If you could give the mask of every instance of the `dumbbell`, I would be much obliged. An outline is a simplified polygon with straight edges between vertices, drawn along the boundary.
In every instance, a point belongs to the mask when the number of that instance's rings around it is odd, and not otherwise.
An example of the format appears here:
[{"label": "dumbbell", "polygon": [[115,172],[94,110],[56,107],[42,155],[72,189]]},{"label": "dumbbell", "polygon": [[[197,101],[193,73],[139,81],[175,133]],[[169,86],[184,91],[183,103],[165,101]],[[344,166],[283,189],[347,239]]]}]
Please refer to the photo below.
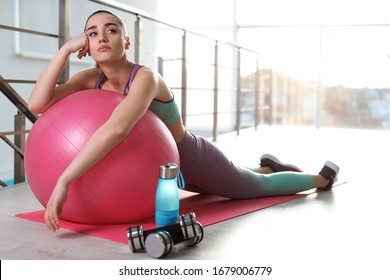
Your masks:
[{"label": "dumbbell", "polygon": [[174,244],[185,242],[187,246],[193,246],[201,242],[204,234],[203,227],[198,221],[197,223],[195,214],[191,212],[191,213],[179,216],[177,224],[168,225],[161,227],[145,231],[143,229],[141,224],[133,228],[131,227],[127,229],[127,236],[130,249],[134,253],[146,250],[151,257],[159,258],[163,257],[170,253]]}]

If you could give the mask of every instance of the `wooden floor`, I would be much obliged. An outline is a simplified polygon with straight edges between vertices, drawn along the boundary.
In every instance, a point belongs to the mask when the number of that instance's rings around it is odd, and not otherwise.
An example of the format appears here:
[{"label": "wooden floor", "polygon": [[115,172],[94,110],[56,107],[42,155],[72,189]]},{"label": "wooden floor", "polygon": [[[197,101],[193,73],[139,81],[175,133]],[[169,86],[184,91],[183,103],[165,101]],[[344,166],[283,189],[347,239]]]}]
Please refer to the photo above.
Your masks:
[{"label": "wooden floor", "polygon": [[[315,279],[350,279],[354,277],[374,279],[389,279],[390,273],[387,267],[389,261],[390,243],[389,215],[390,211],[390,184],[388,179],[390,152],[390,132],[363,130],[296,127],[272,126],[274,127],[260,127],[257,131],[245,130],[238,138],[234,135],[222,135],[216,144],[234,161],[245,166],[253,166],[258,163],[260,155],[264,153],[272,153],[283,161],[293,163],[309,173],[318,173],[326,160],[332,160],[341,167],[338,182],[343,183],[331,191],[314,194],[253,213],[206,227],[204,240],[197,246],[190,248],[176,245],[167,260],[212,260],[263,266],[272,266],[275,279],[288,279],[281,276],[289,276],[289,279],[298,279],[306,274]],[[52,234],[44,225],[14,217],[17,213],[37,210],[42,208],[34,197],[27,184],[22,184],[0,190],[0,260],[151,260],[146,253],[132,254],[128,246],[64,230]]]}]

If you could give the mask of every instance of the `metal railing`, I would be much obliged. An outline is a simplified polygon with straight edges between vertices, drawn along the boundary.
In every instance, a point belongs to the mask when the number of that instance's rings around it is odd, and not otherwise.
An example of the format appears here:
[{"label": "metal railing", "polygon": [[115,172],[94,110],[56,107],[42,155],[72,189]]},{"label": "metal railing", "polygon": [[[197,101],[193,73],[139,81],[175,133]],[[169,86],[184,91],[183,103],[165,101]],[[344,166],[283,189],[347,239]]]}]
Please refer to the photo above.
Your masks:
[{"label": "metal railing", "polygon": [[[25,101],[10,84],[34,84],[35,81],[19,79],[5,79],[0,74],[0,92],[6,96],[17,109],[17,113],[14,118],[14,131],[0,132],[0,137],[14,152],[14,184],[25,182],[24,157],[24,150],[26,135],[30,131],[26,129],[26,117],[33,123],[37,120],[38,116],[30,111]],[[0,24],[0,29],[7,30],[14,32],[18,32],[31,34],[39,36],[54,38],[58,38],[58,46],[61,47],[69,38],[69,0],[59,0],[59,9],[58,13],[59,17],[59,34],[55,34],[17,27]],[[69,64],[67,64],[61,76],[59,83],[65,82],[69,77]],[[6,186],[6,182],[0,181],[1,186]],[[14,140],[12,141],[7,137],[13,136]]]},{"label": "metal railing", "polygon": [[[236,75],[235,80],[236,108],[229,112],[235,114],[235,129],[237,134],[239,134],[242,126],[241,121],[241,114],[246,111],[253,112],[254,118],[254,127],[257,127],[260,119],[264,118],[264,112],[264,107],[259,106],[259,97],[261,94],[261,87],[262,83],[259,79],[258,64],[259,66],[258,56],[257,52],[231,42],[222,41],[204,35],[195,31],[184,28],[170,23],[138,9],[112,0],[90,0],[90,1],[110,8],[119,10],[135,16],[134,29],[134,40],[133,44],[134,50],[134,62],[139,64],[142,52],[140,40],[142,32],[141,25],[141,21],[149,21],[155,23],[161,24],[172,29],[182,32],[181,39],[182,44],[181,49],[181,56],[176,58],[181,64],[181,84],[178,88],[181,92],[181,112],[184,124],[186,124],[188,116],[187,107],[188,81],[188,73],[187,69],[188,65],[188,35],[195,35],[209,41],[214,42],[213,81],[213,86],[211,89],[213,93],[213,111],[207,114],[212,115],[213,122],[212,127],[212,138],[214,142],[217,138],[218,132],[218,115],[225,112],[219,111],[218,105],[219,95],[221,90],[219,83],[220,67],[222,67],[218,58],[220,54],[219,48],[222,44],[230,47],[235,50],[235,67]],[[18,110],[15,119],[15,131],[9,132],[0,132],[0,138],[8,144],[14,151],[15,166],[14,171],[15,183],[24,182],[24,170],[23,165],[25,134],[29,132],[25,127],[25,117],[27,117],[33,124],[38,117],[29,111],[25,102],[10,85],[12,83],[35,83],[35,81],[23,80],[8,80],[0,76],[0,91],[8,97]],[[59,0],[59,25],[58,34],[53,34],[12,26],[0,25],[0,29],[10,30],[8,31],[27,33],[39,36],[58,38],[58,47],[60,48],[70,37],[69,33],[70,27],[70,0]],[[241,53],[245,51],[254,55],[256,68],[253,71],[255,79],[253,92],[255,104],[247,108],[242,108],[241,100],[243,93],[241,81]],[[170,59],[159,56],[157,56],[159,72],[163,75],[164,69],[164,62]],[[59,81],[60,84],[65,82],[69,77],[69,64],[67,64]],[[6,137],[10,135],[14,135],[14,144]],[[268,106],[265,111],[272,107]]]},{"label": "metal railing", "polygon": [[[14,105],[17,109],[17,113],[14,118],[14,131],[4,132],[0,132],[0,138],[14,150],[14,182],[19,183],[24,182],[25,173],[24,170],[24,156],[25,134],[29,132],[29,130],[26,130],[25,121],[26,116],[33,124],[36,120],[38,115],[33,114],[28,108],[26,103],[20,95],[9,85],[9,81],[4,79],[0,75],[0,90]],[[12,136],[10,135],[14,136],[14,143],[6,136]],[[24,81],[12,81],[15,82],[26,82]],[[3,181],[2,185],[6,184]]]}]

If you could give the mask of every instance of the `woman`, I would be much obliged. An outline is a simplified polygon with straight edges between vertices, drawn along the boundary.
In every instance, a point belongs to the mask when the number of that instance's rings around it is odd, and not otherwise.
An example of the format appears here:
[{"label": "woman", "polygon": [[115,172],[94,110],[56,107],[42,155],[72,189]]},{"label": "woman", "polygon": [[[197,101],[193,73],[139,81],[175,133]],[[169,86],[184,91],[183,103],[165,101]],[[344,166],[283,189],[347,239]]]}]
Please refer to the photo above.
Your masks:
[{"label": "woman", "polygon": [[[299,172],[279,172],[283,171],[301,171],[294,166],[283,164],[271,155],[264,155],[261,159],[261,166],[252,170],[240,168],[227,159],[215,146],[203,138],[195,136],[186,131],[171,92],[161,76],[146,67],[142,67],[129,61],[126,56],[126,51],[131,46],[123,21],[113,13],[101,10],[92,14],[87,20],[84,31],[63,45],[44,70],[38,79],[28,102],[30,110],[36,113],[42,113],[60,99],[75,92],[86,89],[97,88],[123,93],[126,97],[115,109],[110,117],[90,138],[75,158],[58,179],[47,205],[45,220],[49,229],[55,231],[59,229],[59,218],[68,193],[69,185],[82,175],[109,152],[128,135],[134,126],[148,109],[154,111],[167,126],[177,144],[179,152],[181,169],[185,178],[187,190],[203,193],[211,193],[235,199],[251,198],[263,196],[292,194],[314,188],[330,189],[340,168],[328,161],[318,175],[310,175]],[[70,55],[77,52],[79,60],[89,54],[96,62],[98,67],[79,72],[62,85],[55,86]],[[275,174],[264,175],[259,172]]]}]

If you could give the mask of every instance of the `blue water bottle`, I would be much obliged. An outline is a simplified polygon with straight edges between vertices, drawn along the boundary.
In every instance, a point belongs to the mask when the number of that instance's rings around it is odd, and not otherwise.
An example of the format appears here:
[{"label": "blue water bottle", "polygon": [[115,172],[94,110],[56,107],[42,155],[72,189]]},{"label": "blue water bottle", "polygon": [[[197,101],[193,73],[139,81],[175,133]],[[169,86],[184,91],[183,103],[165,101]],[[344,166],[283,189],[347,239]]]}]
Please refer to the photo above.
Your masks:
[{"label": "blue water bottle", "polygon": [[176,178],[178,174],[178,166],[175,164],[168,164],[160,167],[159,178],[156,193],[155,218],[156,226],[159,227],[172,224],[176,224],[178,222],[179,212],[179,196],[177,180]]}]

